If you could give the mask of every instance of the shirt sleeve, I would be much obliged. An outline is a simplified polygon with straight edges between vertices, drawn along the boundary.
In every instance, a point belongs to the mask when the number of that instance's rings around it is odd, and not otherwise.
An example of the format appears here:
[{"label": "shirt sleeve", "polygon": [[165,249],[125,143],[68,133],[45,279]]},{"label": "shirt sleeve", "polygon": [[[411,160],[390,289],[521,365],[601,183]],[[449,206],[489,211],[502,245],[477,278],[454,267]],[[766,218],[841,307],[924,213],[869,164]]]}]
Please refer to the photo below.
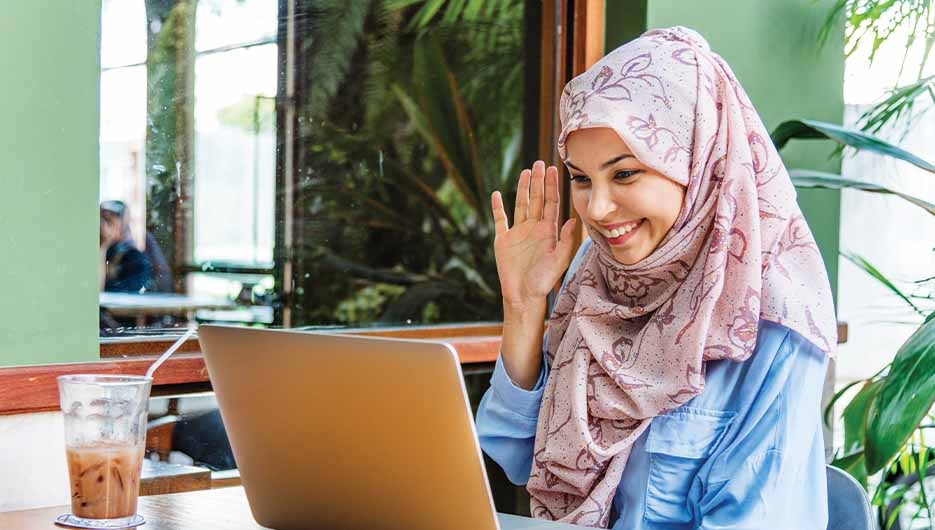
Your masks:
[{"label": "shirt sleeve", "polygon": [[738,391],[751,393],[754,397],[735,420],[735,427],[724,440],[724,449],[714,454],[698,507],[701,529],[771,529],[825,529],[827,524],[827,500],[824,449],[820,409],[821,395],[827,363],[826,355],[800,335],[777,325],[777,329],[784,329],[784,335],[779,340],[775,331],[764,340],[766,347],[772,341],[776,346],[760,348],[755,355],[773,356],[761,374],[756,371],[744,374],[748,379],[736,387]]},{"label": "shirt sleeve", "polygon": [[503,366],[502,359],[498,357],[489,388],[479,406],[476,419],[479,439],[482,450],[502,468],[508,478],[513,484],[522,485],[527,482],[531,468],[533,449],[539,409],[544,389],[544,383],[546,376],[546,367],[544,361],[539,378],[533,389],[528,391],[518,387],[510,380]]},{"label": "shirt sleeve", "polygon": [[[530,474],[539,409],[548,373],[548,367],[543,350],[543,360],[540,375],[533,389],[527,391],[515,385],[510,379],[503,365],[502,359],[499,355],[490,382],[490,386],[481,401],[476,416],[476,423],[481,449],[503,469],[508,479],[515,485],[525,485]],[[570,278],[590,244],[589,240],[582,245],[570,266],[565,281]],[[543,344],[547,343],[544,337]]]}]

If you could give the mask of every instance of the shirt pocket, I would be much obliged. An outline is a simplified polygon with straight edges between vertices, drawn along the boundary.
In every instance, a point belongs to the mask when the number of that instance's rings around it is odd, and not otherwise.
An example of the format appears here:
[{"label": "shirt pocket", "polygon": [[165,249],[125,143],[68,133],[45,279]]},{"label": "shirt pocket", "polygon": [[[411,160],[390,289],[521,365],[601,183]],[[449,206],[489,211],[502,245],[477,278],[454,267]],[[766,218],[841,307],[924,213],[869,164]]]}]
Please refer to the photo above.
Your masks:
[{"label": "shirt pocket", "polygon": [[645,506],[645,517],[648,521],[670,523],[690,523],[693,517],[688,498],[692,483],[698,472],[720,441],[736,413],[724,411],[682,407],[674,411],[654,418],[651,423],[646,445],[650,463]]}]

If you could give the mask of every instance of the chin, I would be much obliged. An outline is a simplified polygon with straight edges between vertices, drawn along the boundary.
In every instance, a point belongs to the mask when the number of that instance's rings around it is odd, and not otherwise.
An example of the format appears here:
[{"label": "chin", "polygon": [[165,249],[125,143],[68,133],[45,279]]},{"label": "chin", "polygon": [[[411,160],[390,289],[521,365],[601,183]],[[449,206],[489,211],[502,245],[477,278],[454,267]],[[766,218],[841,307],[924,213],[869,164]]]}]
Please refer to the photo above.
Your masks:
[{"label": "chin", "polygon": [[625,265],[633,265],[646,258],[649,255],[644,253],[624,252],[615,252],[613,253],[615,260]]}]

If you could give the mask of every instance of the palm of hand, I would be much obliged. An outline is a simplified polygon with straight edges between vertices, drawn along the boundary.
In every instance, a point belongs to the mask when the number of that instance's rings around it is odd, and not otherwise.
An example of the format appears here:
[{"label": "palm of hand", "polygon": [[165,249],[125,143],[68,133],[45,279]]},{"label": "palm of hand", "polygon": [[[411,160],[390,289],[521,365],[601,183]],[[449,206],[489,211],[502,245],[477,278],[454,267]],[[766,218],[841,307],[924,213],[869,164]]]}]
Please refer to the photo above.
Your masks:
[{"label": "palm of hand", "polygon": [[513,227],[509,227],[499,191],[492,195],[492,209],[496,225],[496,235],[494,247],[504,304],[523,305],[546,297],[569,264],[574,250],[572,244],[573,218],[566,221],[559,234],[558,221],[560,199],[558,189],[558,175],[555,166],[547,169],[541,161],[535,163],[532,169],[523,171],[519,179]]},{"label": "palm of hand", "polygon": [[501,278],[501,288],[505,299],[510,300],[547,296],[563,271],[561,260],[556,259],[555,252],[557,245],[555,224],[543,221],[527,221],[496,237],[495,242],[495,252],[497,260],[498,270],[510,267],[526,272],[523,274],[509,275],[505,278]]}]

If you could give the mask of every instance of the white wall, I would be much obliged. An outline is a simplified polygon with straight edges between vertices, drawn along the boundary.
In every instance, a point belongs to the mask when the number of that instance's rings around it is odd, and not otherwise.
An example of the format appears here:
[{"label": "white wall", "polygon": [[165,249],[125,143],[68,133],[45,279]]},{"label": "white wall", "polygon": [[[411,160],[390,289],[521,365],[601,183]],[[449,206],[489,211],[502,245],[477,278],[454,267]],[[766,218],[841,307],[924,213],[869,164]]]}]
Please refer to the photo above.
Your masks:
[{"label": "white wall", "polygon": [[59,412],[45,412],[4,416],[0,416],[0,512],[68,504],[69,500],[69,487],[64,445],[63,415]]},{"label": "white wall", "polygon": [[[913,286],[912,282],[935,275],[935,216],[897,197],[845,189],[842,196],[841,250],[863,256],[908,294],[926,295],[935,287],[935,282]],[[900,346],[921,325],[922,317],[914,313],[908,305],[855,265],[842,257],[840,266],[838,308],[839,319],[849,323],[849,339],[838,351],[838,379],[840,386],[856,379],[869,377],[891,360]],[[932,183],[932,175],[907,163],[879,155],[863,152],[843,158],[842,172],[845,177],[880,185],[909,194],[929,202],[935,202],[935,187]],[[931,162],[935,160],[935,108],[924,96],[915,109],[921,114],[907,131],[904,123],[881,131],[880,136]],[[847,104],[844,123],[852,126],[870,105]],[[934,307],[931,301],[915,300],[916,304],[927,313]]]}]

